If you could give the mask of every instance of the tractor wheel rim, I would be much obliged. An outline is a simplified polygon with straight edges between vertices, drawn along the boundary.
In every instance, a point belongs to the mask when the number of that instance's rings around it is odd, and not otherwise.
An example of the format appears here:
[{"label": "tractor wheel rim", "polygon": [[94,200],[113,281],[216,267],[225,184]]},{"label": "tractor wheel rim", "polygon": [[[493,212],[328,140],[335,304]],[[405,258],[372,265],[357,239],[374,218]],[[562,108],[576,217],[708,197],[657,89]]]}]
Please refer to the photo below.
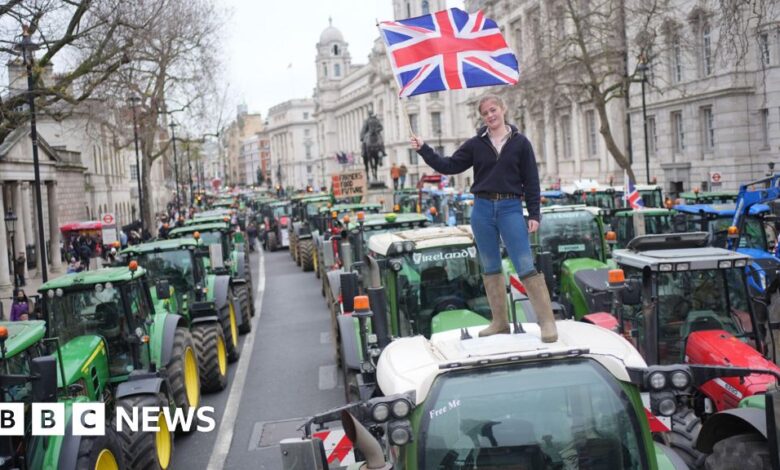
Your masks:
[{"label": "tractor wheel rim", "polygon": [[155,436],[155,440],[158,462],[162,469],[167,469],[170,463],[172,450],[172,445],[170,432],[163,412],[160,412],[158,418],[159,431],[156,432]]},{"label": "tractor wheel rim", "polygon": [[234,306],[233,306],[232,301],[229,305],[229,316],[231,335],[231,341],[233,346],[237,348],[238,341],[238,337],[237,324]]},{"label": "tractor wheel rim", "polygon": [[218,336],[217,341],[217,359],[219,372],[222,377],[226,374],[227,366],[227,359],[226,348],[223,336]]},{"label": "tractor wheel rim", "polygon": [[191,347],[187,347],[184,356],[184,373],[185,389],[189,406],[192,407],[197,408],[199,403],[200,393],[199,391],[200,387],[199,382],[198,367],[194,352]]},{"label": "tractor wheel rim", "polygon": [[316,272],[318,268],[318,257],[316,252],[314,252],[313,257],[313,267]]},{"label": "tractor wheel rim", "polygon": [[117,461],[112,451],[108,449],[104,449],[100,451],[100,452],[96,460],[94,470],[118,470],[119,468]]}]

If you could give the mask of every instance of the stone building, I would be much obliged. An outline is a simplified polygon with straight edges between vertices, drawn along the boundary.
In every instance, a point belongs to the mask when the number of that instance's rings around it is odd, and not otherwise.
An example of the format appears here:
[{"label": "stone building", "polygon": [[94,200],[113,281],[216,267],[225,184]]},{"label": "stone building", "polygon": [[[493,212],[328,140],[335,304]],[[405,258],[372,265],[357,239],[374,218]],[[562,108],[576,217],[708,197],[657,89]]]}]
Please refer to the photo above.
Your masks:
[{"label": "stone building", "polygon": [[259,113],[248,113],[246,105],[240,105],[237,109],[236,119],[229,125],[224,133],[221,137],[222,152],[224,152],[226,168],[225,171],[225,184],[232,185],[244,184],[247,180],[247,162],[243,159],[241,151],[242,140],[252,137],[257,133],[262,131],[264,125],[264,121]]},{"label": "stone building", "polygon": [[318,187],[328,184],[323,160],[318,157],[317,127],[313,116],[314,110],[314,102],[310,98],[289,100],[271,107],[268,112],[267,139],[269,143],[270,165],[270,171],[274,184],[289,189],[303,189],[307,186]]}]

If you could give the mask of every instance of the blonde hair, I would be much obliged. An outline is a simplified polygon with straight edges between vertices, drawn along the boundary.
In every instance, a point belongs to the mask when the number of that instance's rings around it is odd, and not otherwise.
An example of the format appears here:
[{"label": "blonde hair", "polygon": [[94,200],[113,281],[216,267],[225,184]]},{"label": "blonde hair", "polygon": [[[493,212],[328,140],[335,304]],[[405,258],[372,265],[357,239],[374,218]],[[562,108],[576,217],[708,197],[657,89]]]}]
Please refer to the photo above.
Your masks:
[{"label": "blonde hair", "polygon": [[482,116],[481,110],[481,106],[485,103],[489,101],[493,101],[497,103],[500,108],[505,112],[506,110],[506,106],[502,98],[497,95],[489,93],[482,96],[479,101],[477,107],[478,115]]}]

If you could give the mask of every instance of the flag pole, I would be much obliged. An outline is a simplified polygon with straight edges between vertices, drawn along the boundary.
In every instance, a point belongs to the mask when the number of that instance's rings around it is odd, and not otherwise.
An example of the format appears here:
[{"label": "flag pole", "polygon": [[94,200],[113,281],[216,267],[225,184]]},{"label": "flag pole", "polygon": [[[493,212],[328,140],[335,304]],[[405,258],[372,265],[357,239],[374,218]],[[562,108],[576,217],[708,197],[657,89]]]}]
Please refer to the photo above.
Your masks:
[{"label": "flag pole", "polygon": [[[387,41],[383,39],[382,43],[386,53],[388,61],[391,66],[391,73],[393,76],[398,90],[398,94],[400,103],[400,107],[405,118],[411,137],[417,137],[412,127],[406,104],[409,98],[407,97],[406,103],[401,95],[402,87],[396,74],[392,72],[392,58],[387,46]],[[375,17],[375,24],[380,33],[380,37],[384,38],[384,35],[380,27],[380,22]]]}]

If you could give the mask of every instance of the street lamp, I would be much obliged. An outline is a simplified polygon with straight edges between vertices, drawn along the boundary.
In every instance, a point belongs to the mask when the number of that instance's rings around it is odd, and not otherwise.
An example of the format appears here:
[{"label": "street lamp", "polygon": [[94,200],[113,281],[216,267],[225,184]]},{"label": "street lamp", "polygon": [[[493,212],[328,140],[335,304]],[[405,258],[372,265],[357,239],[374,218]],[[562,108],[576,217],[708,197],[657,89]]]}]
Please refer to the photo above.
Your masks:
[{"label": "street lamp", "polygon": [[178,172],[178,164],[176,147],[175,142],[175,127],[177,126],[173,121],[168,125],[171,129],[171,139],[173,147],[174,159],[175,184],[176,190],[176,204],[177,212],[181,213],[180,206],[179,183]]},{"label": "street lamp", "polygon": [[47,264],[47,257],[44,232],[40,174],[36,120],[35,104],[33,91],[34,87],[32,68],[34,57],[33,52],[39,48],[39,45],[32,42],[30,35],[29,26],[23,26],[22,41],[14,45],[15,49],[20,51],[26,68],[28,91],[28,104],[30,112],[30,123],[33,158],[35,190],[37,217],[38,236],[40,249],[41,268],[41,277],[44,284],[48,281]]},{"label": "street lamp", "polygon": [[14,248],[15,244],[14,245],[15,224],[17,217],[11,208],[9,207],[5,215],[4,219],[9,237],[10,241],[9,246],[11,250],[11,265],[14,278],[14,286],[18,288],[18,284],[15,266]]},{"label": "street lamp", "polygon": [[194,195],[193,191],[192,170],[190,152],[191,141],[187,138],[187,160],[188,166],[189,184],[190,198],[189,196],[190,202],[190,207],[194,206]]},{"label": "street lamp", "polygon": [[129,98],[132,108],[135,151],[137,174],[137,180],[139,204],[139,213],[141,221],[141,227],[143,231],[144,226],[143,207],[144,209],[143,194],[141,180],[141,169],[139,155],[139,146],[137,122],[136,109],[137,104],[140,100],[140,98],[134,95]]},{"label": "street lamp", "polygon": [[646,57],[643,52],[640,56],[637,68],[641,75],[641,83],[642,105],[643,121],[644,143],[645,157],[646,175],[647,185],[651,184],[650,174],[649,157],[648,124],[647,119],[645,93],[645,87],[647,80],[647,73],[648,69]]}]

